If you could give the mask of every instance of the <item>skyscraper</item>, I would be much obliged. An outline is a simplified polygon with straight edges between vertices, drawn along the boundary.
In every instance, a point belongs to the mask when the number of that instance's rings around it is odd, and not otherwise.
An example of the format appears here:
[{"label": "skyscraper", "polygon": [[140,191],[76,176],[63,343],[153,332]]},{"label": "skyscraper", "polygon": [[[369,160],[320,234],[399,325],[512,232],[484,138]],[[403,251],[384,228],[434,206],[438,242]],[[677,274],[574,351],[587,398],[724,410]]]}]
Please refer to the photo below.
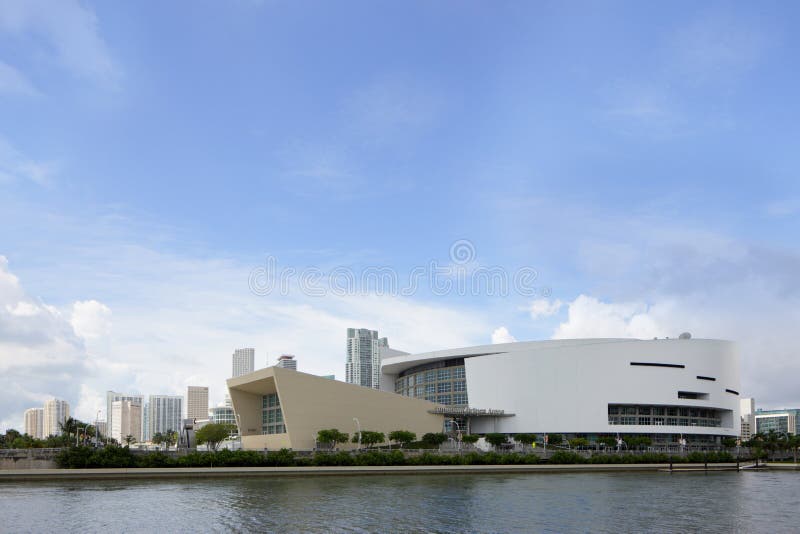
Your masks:
[{"label": "skyscraper", "polygon": [[24,412],[24,432],[30,436],[37,439],[42,439],[45,437],[43,433],[44,412],[43,408],[30,408]]},{"label": "skyscraper", "polygon": [[381,348],[388,348],[388,338],[378,338],[378,332],[366,329],[347,328],[347,336],[346,382],[376,389],[380,389],[380,378]]},{"label": "skyscraper", "polygon": [[148,438],[151,440],[156,433],[164,433],[172,431],[180,431],[181,427],[183,408],[183,396],[159,395],[150,395],[148,403]]},{"label": "skyscraper", "polygon": [[294,355],[283,354],[277,359],[276,367],[291,369],[297,371],[297,362],[294,358]]},{"label": "skyscraper", "polygon": [[188,386],[187,395],[187,418],[192,419],[204,420],[208,418],[209,400],[209,388],[204,386]]},{"label": "skyscraper", "polygon": [[56,399],[52,399],[44,402],[43,413],[43,429],[42,433],[45,438],[54,435],[60,435],[61,431],[60,424],[64,422],[69,416],[69,404],[65,401]]},{"label": "skyscraper", "polygon": [[142,405],[133,401],[125,400],[112,401],[113,424],[111,428],[110,437],[116,440],[121,444],[125,442],[125,438],[129,435],[133,437],[134,442],[142,442],[141,432],[142,426]]},{"label": "skyscraper", "polygon": [[232,356],[232,377],[236,377],[253,372],[254,370],[254,360],[255,352],[254,348],[242,348],[235,350]]},{"label": "skyscraper", "polygon": [[[140,406],[144,406],[144,396],[136,394],[128,394],[116,392],[109,390],[107,392],[107,406],[106,415],[107,429],[110,434],[114,426],[112,410],[112,403],[116,401],[130,401]],[[140,432],[140,437],[142,437]]]}]

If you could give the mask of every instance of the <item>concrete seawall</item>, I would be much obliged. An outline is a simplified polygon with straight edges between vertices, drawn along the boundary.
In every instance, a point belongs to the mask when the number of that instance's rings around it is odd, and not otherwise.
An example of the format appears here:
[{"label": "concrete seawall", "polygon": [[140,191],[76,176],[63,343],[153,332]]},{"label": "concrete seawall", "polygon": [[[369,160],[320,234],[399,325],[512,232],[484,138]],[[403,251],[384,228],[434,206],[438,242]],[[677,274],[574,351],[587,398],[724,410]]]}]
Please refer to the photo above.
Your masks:
[{"label": "concrete seawall", "polygon": [[52,469],[56,469],[55,456],[61,449],[10,449],[0,450],[0,472],[11,470]]},{"label": "concrete seawall", "polygon": [[[599,472],[658,472],[669,471],[670,464],[584,464],[562,465],[505,465],[427,466],[348,466],[288,467],[230,467],[208,468],[145,468],[91,469],[19,469],[0,471],[0,482],[25,481],[96,480],[174,479],[189,478],[244,477],[278,477],[392,475],[509,473],[576,473]],[[706,472],[706,464],[674,464],[675,472]],[[737,463],[708,464],[707,471],[737,471]]]}]

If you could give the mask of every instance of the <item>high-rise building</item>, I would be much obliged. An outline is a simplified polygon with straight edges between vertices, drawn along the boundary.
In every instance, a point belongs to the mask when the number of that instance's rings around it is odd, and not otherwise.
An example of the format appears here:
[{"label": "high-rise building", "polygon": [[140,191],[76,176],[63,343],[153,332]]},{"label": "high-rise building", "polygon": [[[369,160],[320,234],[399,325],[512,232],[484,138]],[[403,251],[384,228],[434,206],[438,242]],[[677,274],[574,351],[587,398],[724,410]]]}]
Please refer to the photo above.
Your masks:
[{"label": "high-rise building", "polygon": [[297,371],[297,362],[294,355],[284,354],[278,358],[276,365],[278,367],[290,369]]},{"label": "high-rise building", "polygon": [[229,394],[227,392],[225,395],[224,402],[224,406],[230,408],[232,408],[232,402]]},{"label": "high-rise building", "polygon": [[142,405],[133,401],[126,400],[112,401],[112,412],[111,410],[113,424],[111,428],[110,437],[116,440],[121,444],[125,442],[125,438],[130,435],[136,443],[142,441],[141,431],[142,427]]},{"label": "high-rise building", "polygon": [[187,418],[201,420],[208,418],[209,400],[209,388],[204,386],[188,386],[187,395]]},{"label": "high-rise building", "polygon": [[376,389],[380,388],[381,347],[389,348],[387,338],[379,338],[376,330],[347,328],[347,336],[346,382]]},{"label": "high-rise building", "polygon": [[236,377],[253,372],[254,370],[255,348],[242,348],[235,350],[232,356],[232,377]]},{"label": "high-rise building", "polygon": [[744,398],[740,400],[740,418],[741,422],[740,433],[740,439],[747,441],[750,439],[755,432],[755,400],[752,398]]},{"label": "high-rise building", "polygon": [[108,435],[107,422],[103,420],[100,420],[96,422],[96,427],[98,435],[101,439],[106,437]]},{"label": "high-rise building", "polygon": [[152,436],[150,433],[150,427],[149,423],[150,419],[149,402],[147,402],[143,405],[142,422],[142,442],[151,442]]},{"label": "high-rise building", "polygon": [[24,432],[30,436],[37,439],[42,439],[45,437],[43,433],[44,412],[43,408],[30,408],[24,412]]},{"label": "high-rise building", "polygon": [[165,433],[173,431],[180,431],[181,427],[183,408],[183,396],[159,395],[150,395],[148,405],[148,437],[151,441],[154,435],[158,433]]},{"label": "high-rise building", "polygon": [[107,392],[107,406],[106,415],[107,429],[109,433],[114,426],[112,410],[112,403],[116,401],[130,401],[140,406],[144,406],[144,395],[121,393],[109,390]]},{"label": "high-rise building", "polygon": [[60,426],[69,416],[69,406],[66,401],[55,399],[51,399],[44,402],[43,413],[43,428],[42,433],[44,438],[54,435],[61,435],[61,430]]},{"label": "high-rise building", "polygon": [[236,425],[236,421],[233,409],[231,407],[223,406],[218,406],[210,409],[209,408],[208,415],[209,422],[217,424],[223,424]]},{"label": "high-rise building", "polygon": [[755,426],[754,424],[755,433],[766,435],[773,431],[779,434],[788,434],[797,435],[797,430],[800,425],[800,409],[763,410],[759,409],[754,412]]}]

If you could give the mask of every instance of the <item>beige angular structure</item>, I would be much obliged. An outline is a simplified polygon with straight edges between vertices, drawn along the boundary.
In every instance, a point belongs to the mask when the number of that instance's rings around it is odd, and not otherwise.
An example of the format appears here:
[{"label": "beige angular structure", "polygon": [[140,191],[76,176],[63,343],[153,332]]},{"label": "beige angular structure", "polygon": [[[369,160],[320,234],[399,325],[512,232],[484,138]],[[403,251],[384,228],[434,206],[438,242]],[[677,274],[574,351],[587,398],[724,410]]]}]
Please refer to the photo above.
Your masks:
[{"label": "beige angular structure", "polygon": [[[277,367],[269,367],[238,377],[228,379],[227,383],[235,413],[240,425],[243,449],[271,449],[290,448],[299,450],[315,448],[317,431],[335,428],[352,436],[357,429],[388,433],[395,430],[410,430],[420,437],[427,432],[442,432],[444,416],[428,413],[441,406],[434,403]],[[355,448],[354,443],[337,445],[342,449]]]}]

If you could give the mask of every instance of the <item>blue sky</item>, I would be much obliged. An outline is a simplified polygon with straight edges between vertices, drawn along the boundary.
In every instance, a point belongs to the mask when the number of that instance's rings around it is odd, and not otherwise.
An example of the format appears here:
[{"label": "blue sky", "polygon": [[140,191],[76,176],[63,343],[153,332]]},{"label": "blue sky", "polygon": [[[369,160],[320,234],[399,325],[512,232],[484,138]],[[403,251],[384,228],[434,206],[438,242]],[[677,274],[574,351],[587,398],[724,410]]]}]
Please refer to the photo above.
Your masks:
[{"label": "blue sky", "polygon": [[[595,336],[668,337],[689,329],[698,337],[727,337],[741,343],[743,390],[765,406],[799,405],[792,377],[800,370],[791,331],[798,318],[800,183],[798,179],[798,9],[791,3],[682,2],[659,5],[636,2],[305,2],[259,1],[152,3],[7,1],[0,2],[0,253],[3,257],[0,319],[0,422],[18,426],[23,409],[53,395],[66,398],[88,419],[106,388],[150,393],[183,392],[187,384],[209,384],[213,401],[221,400],[233,348],[255,345],[259,365],[284,352],[297,353],[301,370],[344,375],[344,327],[361,326],[379,329],[398,348],[417,351],[502,340]],[[535,268],[537,295],[434,295],[424,287],[411,296],[360,294],[342,298],[252,294],[247,277],[272,255],[282,267],[352,268],[391,267],[403,278],[417,265],[452,263],[448,250],[456,240],[469,240],[476,254],[468,267]]]}]

